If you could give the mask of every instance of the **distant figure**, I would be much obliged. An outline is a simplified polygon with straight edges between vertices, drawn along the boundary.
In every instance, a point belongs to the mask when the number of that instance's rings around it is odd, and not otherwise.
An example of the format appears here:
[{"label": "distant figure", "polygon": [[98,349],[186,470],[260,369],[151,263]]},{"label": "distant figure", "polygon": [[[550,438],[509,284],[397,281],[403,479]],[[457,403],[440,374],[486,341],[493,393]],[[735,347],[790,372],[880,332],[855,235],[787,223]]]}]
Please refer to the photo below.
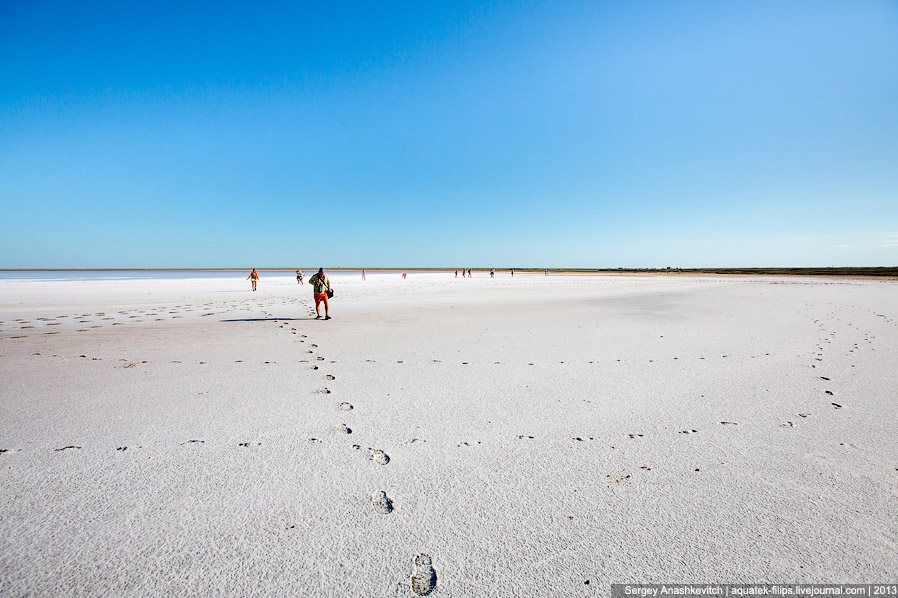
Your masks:
[{"label": "distant figure", "polygon": [[246,278],[251,280],[252,286],[252,290],[255,291],[257,290],[257,282],[259,278],[259,274],[254,267],[250,275]]},{"label": "distant figure", "polygon": [[544,272],[544,276],[548,276],[548,269],[545,269]]},{"label": "distant figure", "polygon": [[328,275],[325,273],[323,268],[319,268],[318,273],[309,278],[309,282],[313,287],[313,295],[315,302],[316,314],[316,319],[321,319],[320,308],[320,303],[324,302],[325,312],[325,320],[332,319],[329,315],[328,292],[332,293],[332,289],[330,283]]},{"label": "distant figure", "polygon": [[363,281],[366,280],[366,273],[364,269],[362,269],[362,279]]},{"label": "distant figure", "polygon": [[296,272],[297,283],[299,284],[303,284],[303,273],[302,271],[297,269]]},{"label": "distant figure", "polygon": [[455,277],[457,280],[458,275],[458,271],[456,268],[455,273]]},{"label": "distant figure", "polygon": [[402,276],[403,280],[405,280],[407,276],[407,273],[403,273]]},{"label": "distant figure", "polygon": [[491,268],[490,274],[491,278],[494,278],[495,274],[495,269],[493,268]]},{"label": "distant figure", "polygon": [[512,277],[514,277],[514,270],[513,267],[510,271]]}]

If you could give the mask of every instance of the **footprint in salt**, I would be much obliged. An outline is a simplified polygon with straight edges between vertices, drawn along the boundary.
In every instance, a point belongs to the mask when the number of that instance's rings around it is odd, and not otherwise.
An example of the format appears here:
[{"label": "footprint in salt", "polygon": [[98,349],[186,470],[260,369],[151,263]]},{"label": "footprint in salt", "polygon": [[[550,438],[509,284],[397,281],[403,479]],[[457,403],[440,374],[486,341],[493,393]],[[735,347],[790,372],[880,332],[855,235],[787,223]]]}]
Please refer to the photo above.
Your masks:
[{"label": "footprint in salt", "polygon": [[335,380],[335,376],[329,374],[325,376],[326,379],[330,381]]},{"label": "footprint in salt", "polygon": [[412,590],[418,595],[428,595],[436,588],[437,582],[437,576],[435,570],[432,565],[432,561],[431,557],[425,554],[419,554],[414,558],[415,570],[411,577],[411,582]]},{"label": "footprint in salt", "polygon": [[341,424],[337,426],[336,425],[335,430],[339,433],[347,435],[352,434],[352,429],[345,425],[346,424]]},{"label": "footprint in salt", "polygon": [[393,510],[392,501],[389,499],[384,491],[377,491],[372,497],[372,506],[375,511],[380,514],[390,514]]},{"label": "footprint in salt", "polygon": [[353,405],[347,402],[342,402],[339,404],[339,408],[344,411],[349,411],[353,409]]}]

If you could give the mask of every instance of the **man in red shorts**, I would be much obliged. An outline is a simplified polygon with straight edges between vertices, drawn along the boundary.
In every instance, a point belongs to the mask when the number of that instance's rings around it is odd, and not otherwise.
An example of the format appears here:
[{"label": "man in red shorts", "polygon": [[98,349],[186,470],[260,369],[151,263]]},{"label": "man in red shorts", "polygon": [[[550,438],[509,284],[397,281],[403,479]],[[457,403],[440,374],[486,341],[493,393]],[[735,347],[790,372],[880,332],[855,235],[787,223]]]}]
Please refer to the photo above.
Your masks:
[{"label": "man in red shorts", "polygon": [[329,309],[327,292],[331,290],[331,287],[328,275],[325,273],[323,268],[319,268],[318,273],[312,276],[308,281],[313,288],[313,294],[315,302],[316,312],[316,319],[321,319],[320,308],[320,303],[323,302],[325,309],[325,320],[331,319],[328,313]]}]

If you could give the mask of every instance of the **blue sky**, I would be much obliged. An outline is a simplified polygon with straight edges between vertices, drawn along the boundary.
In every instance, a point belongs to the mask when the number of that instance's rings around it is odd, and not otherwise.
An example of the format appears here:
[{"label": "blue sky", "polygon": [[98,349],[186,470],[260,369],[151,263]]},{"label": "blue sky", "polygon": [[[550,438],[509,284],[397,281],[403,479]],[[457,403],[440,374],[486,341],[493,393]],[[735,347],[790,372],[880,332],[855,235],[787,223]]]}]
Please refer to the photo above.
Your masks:
[{"label": "blue sky", "polygon": [[898,265],[898,2],[456,2],[62,3],[0,1],[0,211],[6,226],[0,242],[0,267],[463,266],[633,267]]}]

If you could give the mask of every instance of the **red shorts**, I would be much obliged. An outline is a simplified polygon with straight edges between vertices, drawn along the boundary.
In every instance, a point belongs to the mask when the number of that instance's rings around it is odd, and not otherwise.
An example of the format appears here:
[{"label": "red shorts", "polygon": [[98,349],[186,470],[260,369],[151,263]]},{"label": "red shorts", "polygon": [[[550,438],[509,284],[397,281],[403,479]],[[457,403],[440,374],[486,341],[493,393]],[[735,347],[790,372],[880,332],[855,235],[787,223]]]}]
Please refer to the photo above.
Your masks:
[{"label": "red shorts", "polygon": [[316,305],[320,303],[322,301],[327,301],[327,297],[326,293],[323,293],[319,294],[313,294]]}]

